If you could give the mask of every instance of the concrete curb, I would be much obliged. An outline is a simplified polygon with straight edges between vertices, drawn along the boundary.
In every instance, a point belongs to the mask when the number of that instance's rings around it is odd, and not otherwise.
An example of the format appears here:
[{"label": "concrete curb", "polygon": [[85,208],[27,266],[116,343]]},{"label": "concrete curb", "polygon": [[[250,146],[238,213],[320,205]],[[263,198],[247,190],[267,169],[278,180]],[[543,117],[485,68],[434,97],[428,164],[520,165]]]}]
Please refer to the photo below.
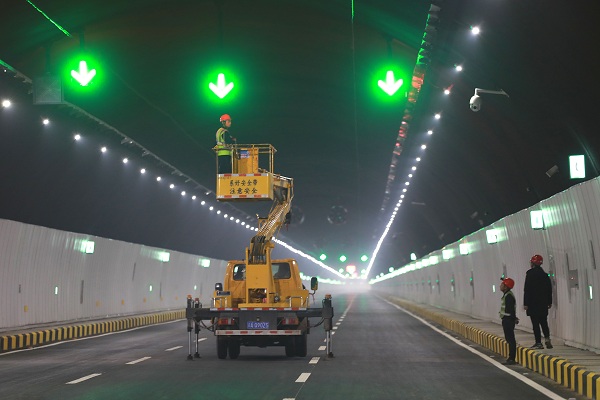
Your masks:
[{"label": "concrete curb", "polygon": [[[600,400],[600,373],[589,371],[583,367],[575,364],[564,358],[552,356],[521,346],[517,346],[517,354],[516,361],[522,366],[547,377],[579,394],[595,400]],[[410,311],[424,318],[434,322],[504,357],[508,357],[508,345],[504,338],[484,331],[459,321],[448,318],[432,311],[423,308],[416,304],[394,297],[388,297],[389,300]]]},{"label": "concrete curb", "polygon": [[116,332],[143,326],[151,325],[185,318],[185,309],[182,310],[122,318],[108,321],[102,321],[84,324],[68,325],[47,329],[11,335],[0,336],[0,353],[16,350],[31,348],[38,346],[79,338],[88,337],[112,332]]}]

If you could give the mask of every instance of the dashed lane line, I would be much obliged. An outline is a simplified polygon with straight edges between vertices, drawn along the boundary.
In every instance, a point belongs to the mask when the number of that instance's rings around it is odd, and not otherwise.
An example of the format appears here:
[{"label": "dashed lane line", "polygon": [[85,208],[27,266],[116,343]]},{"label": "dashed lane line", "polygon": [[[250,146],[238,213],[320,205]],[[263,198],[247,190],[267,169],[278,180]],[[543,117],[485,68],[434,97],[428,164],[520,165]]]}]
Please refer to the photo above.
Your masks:
[{"label": "dashed lane line", "polygon": [[90,375],[65,383],[68,384],[76,384],[92,378],[102,375],[101,373],[95,373]]},{"label": "dashed lane line", "polygon": [[125,364],[131,365],[136,364],[140,362],[144,361],[151,358],[152,357],[145,357],[132,361],[128,362]]},{"label": "dashed lane line", "polygon": [[326,350],[326,346],[321,346],[317,349],[320,351],[322,351]]},{"label": "dashed lane line", "polygon": [[312,373],[301,373],[300,375],[295,382],[298,383],[302,383],[306,382],[311,374]]},{"label": "dashed lane line", "polygon": [[309,364],[317,364],[319,362],[320,358],[321,357],[313,357],[309,362]]},{"label": "dashed lane line", "polygon": [[181,348],[184,346],[175,346],[177,347],[173,347],[165,350],[166,351],[173,351]]}]

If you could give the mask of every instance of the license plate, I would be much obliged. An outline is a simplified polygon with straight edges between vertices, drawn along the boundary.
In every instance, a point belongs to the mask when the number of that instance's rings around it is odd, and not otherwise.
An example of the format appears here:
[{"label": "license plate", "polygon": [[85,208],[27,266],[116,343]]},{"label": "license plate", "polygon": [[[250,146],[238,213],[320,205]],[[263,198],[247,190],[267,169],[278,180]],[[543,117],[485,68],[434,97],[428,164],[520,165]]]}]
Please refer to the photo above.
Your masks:
[{"label": "license plate", "polygon": [[269,329],[269,322],[267,321],[247,321],[247,329]]}]

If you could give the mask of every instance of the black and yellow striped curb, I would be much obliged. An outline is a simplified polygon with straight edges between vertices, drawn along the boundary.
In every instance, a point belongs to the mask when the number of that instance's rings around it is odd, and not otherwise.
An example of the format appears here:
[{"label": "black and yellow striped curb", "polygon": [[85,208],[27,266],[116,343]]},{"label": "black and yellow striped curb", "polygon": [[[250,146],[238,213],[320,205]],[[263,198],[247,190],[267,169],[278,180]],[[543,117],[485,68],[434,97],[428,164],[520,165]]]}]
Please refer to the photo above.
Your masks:
[{"label": "black and yellow striped curb", "polygon": [[[545,354],[532,349],[517,346],[517,362],[526,368],[545,376],[568,388],[580,394],[595,400],[600,400],[600,373],[587,370],[583,367],[575,364],[566,359]],[[415,304],[390,296],[389,300],[412,312],[436,323],[504,357],[508,357],[508,345],[504,338],[484,331],[459,321],[448,318],[433,311],[422,308]]]},{"label": "black and yellow striped curb", "polygon": [[133,328],[181,319],[185,319],[185,309],[181,310],[123,318],[108,321],[104,321],[75,325],[69,325],[42,330],[12,335],[0,336],[1,352],[30,348],[42,345],[73,339],[86,337],[113,332],[121,331]]}]

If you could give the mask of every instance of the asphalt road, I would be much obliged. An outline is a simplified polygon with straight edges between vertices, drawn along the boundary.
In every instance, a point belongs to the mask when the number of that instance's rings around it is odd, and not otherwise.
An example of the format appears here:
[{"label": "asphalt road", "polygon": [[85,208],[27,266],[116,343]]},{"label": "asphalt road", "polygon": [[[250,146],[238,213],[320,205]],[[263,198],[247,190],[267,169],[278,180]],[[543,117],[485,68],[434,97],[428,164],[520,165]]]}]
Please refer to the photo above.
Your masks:
[{"label": "asphalt road", "polygon": [[554,383],[519,366],[503,367],[489,353],[464,340],[460,341],[378,297],[367,294],[334,296],[335,312],[333,342],[334,359],[325,360],[325,334],[322,327],[313,328],[308,341],[308,356],[304,358],[287,358],[283,347],[261,349],[243,347],[237,360],[217,359],[215,337],[208,331],[201,332],[199,346],[200,359],[188,361],[186,322],[181,321],[1,355],[0,360],[0,399],[311,399],[517,399],[581,398]]}]

